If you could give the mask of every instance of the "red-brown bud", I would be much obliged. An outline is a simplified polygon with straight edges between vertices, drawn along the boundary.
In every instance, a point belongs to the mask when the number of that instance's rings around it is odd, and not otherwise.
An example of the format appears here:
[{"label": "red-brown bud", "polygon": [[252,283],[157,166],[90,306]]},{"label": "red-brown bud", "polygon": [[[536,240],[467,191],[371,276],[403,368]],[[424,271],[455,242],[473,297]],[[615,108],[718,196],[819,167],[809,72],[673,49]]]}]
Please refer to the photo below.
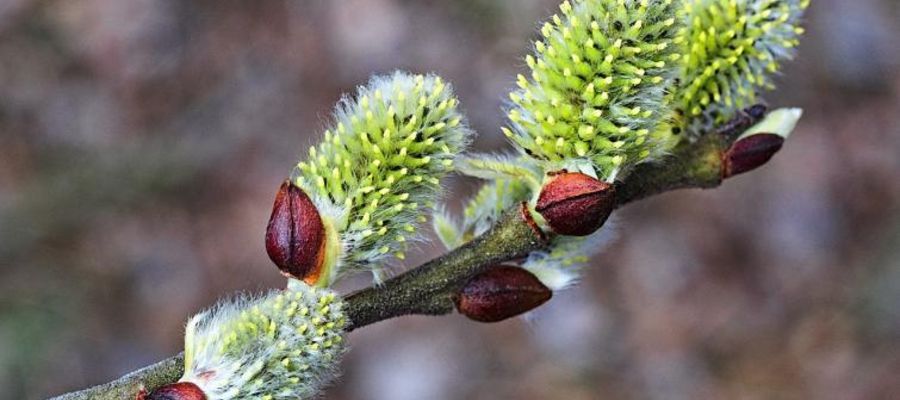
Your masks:
[{"label": "red-brown bud", "polygon": [[315,205],[303,190],[288,180],[283,183],[277,192],[271,216],[267,228],[265,238],[266,249],[270,258],[281,270],[285,275],[303,280],[313,285],[318,279],[324,259],[326,236],[325,229],[320,215]]},{"label": "red-brown bud", "polygon": [[509,266],[496,266],[472,278],[461,290],[456,300],[456,305],[459,312],[473,320],[481,322],[496,322],[522,314],[539,306],[552,297],[552,291],[537,279],[533,274],[522,268]]},{"label": "red-brown bud", "polygon": [[555,233],[573,236],[585,236],[594,232],[602,226],[615,207],[615,187],[608,183],[604,182],[582,173],[562,171],[554,174],[544,186],[538,198],[535,210],[541,214]]},{"label": "red-brown bud", "polygon": [[779,135],[767,133],[760,133],[743,138],[734,143],[726,152],[723,157],[723,178],[727,178],[756,169],[770,160],[776,152],[780,150],[784,142],[784,138]]},{"label": "red-brown bud", "polygon": [[139,395],[137,400],[206,400],[207,398],[205,394],[196,384],[188,382],[178,382],[160,387],[148,395]]}]

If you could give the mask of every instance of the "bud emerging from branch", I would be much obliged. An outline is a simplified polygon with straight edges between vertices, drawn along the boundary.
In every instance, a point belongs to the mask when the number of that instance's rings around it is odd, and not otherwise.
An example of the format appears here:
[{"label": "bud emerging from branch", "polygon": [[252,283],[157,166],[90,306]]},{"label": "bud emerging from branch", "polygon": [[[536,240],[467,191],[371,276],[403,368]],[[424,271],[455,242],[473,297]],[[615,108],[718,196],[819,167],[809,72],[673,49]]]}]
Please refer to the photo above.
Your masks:
[{"label": "bud emerging from branch", "polygon": [[198,386],[189,382],[176,382],[158,388],[148,395],[139,395],[138,400],[207,400],[206,396]]},{"label": "bud emerging from branch", "polygon": [[289,181],[285,181],[280,187],[277,193],[265,237],[266,250],[270,258],[281,270],[285,275],[298,279],[306,280],[309,284],[314,284],[319,275],[323,263],[326,237],[324,225],[316,207],[303,190]]},{"label": "bud emerging from branch", "polygon": [[[785,139],[791,135],[803,113],[800,108],[781,108],[768,113],[762,120],[745,130],[738,139],[726,152],[723,156],[722,165],[722,178],[728,178],[754,169],[766,163],[781,147]],[[757,118],[749,113],[753,110],[747,110],[748,115],[752,118]]]},{"label": "bud emerging from branch", "polygon": [[538,198],[535,209],[543,217],[554,232],[562,235],[579,236],[585,236],[594,232],[602,226],[615,207],[615,187],[610,184],[581,173],[561,171],[550,175],[549,180],[544,186]]},{"label": "bud emerging from branch", "polygon": [[743,138],[734,143],[725,153],[723,159],[723,178],[727,178],[753,170],[768,162],[781,148],[784,142],[784,137],[775,134],[765,133],[761,133],[748,136]]},{"label": "bud emerging from branch", "polygon": [[531,310],[541,305],[552,297],[552,292],[531,273],[519,267],[505,266],[497,266],[472,278],[461,290],[457,299],[457,308],[460,313],[475,321],[484,322],[498,322],[521,314]]}]

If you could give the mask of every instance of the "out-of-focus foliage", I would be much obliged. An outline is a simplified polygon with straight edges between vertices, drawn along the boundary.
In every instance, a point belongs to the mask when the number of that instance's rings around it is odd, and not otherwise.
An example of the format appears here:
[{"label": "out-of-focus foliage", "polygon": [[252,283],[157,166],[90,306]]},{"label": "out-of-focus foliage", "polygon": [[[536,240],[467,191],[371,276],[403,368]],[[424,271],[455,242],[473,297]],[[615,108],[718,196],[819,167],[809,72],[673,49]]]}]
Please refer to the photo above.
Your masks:
[{"label": "out-of-focus foliage", "polygon": [[[451,82],[479,137],[476,150],[489,151],[502,146],[502,95],[515,87],[512,77],[528,68],[521,60],[538,22],[558,6],[557,0],[204,2],[88,0],[78,2],[7,0],[0,9],[0,398],[36,399],[102,381],[179,351],[185,319],[232,290],[280,286],[282,280],[267,258],[261,241],[273,194],[290,166],[324,129],[333,102],[374,73],[398,69],[438,73]],[[354,332],[342,382],[327,392],[327,399],[528,399],[793,397],[798,398],[880,398],[897,392],[899,287],[900,155],[900,56],[894,38],[900,36],[900,9],[892,0],[815,0],[809,8],[798,56],[775,79],[780,89],[766,97],[772,104],[804,107],[804,118],[783,150],[765,168],[730,181],[715,191],[674,193],[623,209],[618,224],[622,238],[600,256],[579,288],[557,296],[535,315],[531,329],[516,321],[478,327],[461,318],[405,318]],[[449,189],[455,198],[466,198],[476,186],[463,179]]]}]

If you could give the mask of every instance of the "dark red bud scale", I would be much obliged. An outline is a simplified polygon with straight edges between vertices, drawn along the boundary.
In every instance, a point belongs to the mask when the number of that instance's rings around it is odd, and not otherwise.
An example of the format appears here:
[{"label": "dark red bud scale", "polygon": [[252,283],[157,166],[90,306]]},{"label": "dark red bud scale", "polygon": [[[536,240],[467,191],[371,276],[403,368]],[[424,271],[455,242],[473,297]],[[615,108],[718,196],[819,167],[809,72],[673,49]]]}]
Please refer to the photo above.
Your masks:
[{"label": "dark red bud scale", "polygon": [[716,133],[724,136],[728,138],[735,138],[741,134],[753,125],[761,121],[765,116],[769,108],[762,104],[756,104],[739,111],[734,117],[720,126],[716,128]]},{"label": "dark red bud scale", "polygon": [[770,160],[776,152],[780,150],[784,142],[784,138],[779,135],[767,133],[760,133],[751,135],[741,139],[734,143],[725,153],[723,157],[723,165],[722,170],[723,178],[727,178],[756,169]]},{"label": "dark red bud scale", "polygon": [[277,192],[271,216],[267,228],[265,238],[266,249],[270,258],[285,275],[303,280],[313,285],[318,279],[324,259],[326,235],[321,217],[315,205],[302,189],[287,180],[281,186]]},{"label": "dark red bud scale", "polygon": [[143,391],[137,396],[137,400],[206,400],[207,398],[203,391],[195,383],[185,382],[178,382],[160,387],[148,395]]},{"label": "dark red bud scale", "polygon": [[552,298],[552,291],[537,279],[533,274],[522,268],[509,266],[497,266],[473,277],[461,290],[456,300],[456,305],[459,312],[473,320],[481,322],[496,322],[519,315],[535,308]]},{"label": "dark red bud scale", "polygon": [[558,234],[574,236],[585,236],[594,232],[603,225],[615,207],[615,187],[608,183],[604,182],[582,173],[562,171],[552,174],[550,179],[544,186],[536,203],[535,210],[542,215],[553,231]]}]

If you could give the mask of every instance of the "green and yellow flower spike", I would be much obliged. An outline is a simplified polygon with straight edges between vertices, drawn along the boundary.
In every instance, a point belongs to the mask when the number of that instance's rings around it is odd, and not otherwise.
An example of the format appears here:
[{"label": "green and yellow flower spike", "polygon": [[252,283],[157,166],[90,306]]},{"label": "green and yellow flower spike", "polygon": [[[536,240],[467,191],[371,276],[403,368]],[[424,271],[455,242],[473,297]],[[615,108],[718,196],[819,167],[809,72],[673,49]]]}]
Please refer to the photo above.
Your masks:
[{"label": "green and yellow flower spike", "polygon": [[569,168],[580,161],[592,164],[596,176],[605,181],[611,181],[634,165],[657,155],[662,150],[651,134],[663,116],[669,113],[664,98],[679,62],[678,48],[673,42],[679,29],[679,3],[671,0],[575,0],[562,3],[560,15],[555,15],[541,29],[542,39],[534,43],[535,53],[525,58],[531,74],[527,77],[520,74],[517,82],[519,89],[510,94],[513,106],[508,112],[512,127],[503,131],[522,152],[540,161],[547,171]]},{"label": "green and yellow flower spike", "polygon": [[[355,271],[372,271],[377,281],[381,278],[385,263],[392,257],[403,259],[407,242],[415,238],[417,228],[440,193],[440,180],[452,169],[454,156],[463,151],[471,137],[450,86],[437,76],[397,72],[390,76],[373,78],[365,87],[360,87],[353,98],[346,97],[340,101],[335,112],[335,124],[326,130],[322,142],[310,148],[308,158],[297,165],[291,183],[307,195],[321,218],[324,236],[321,254],[316,250],[304,253],[317,253],[305,259],[321,259],[321,268],[315,268],[313,276],[294,276],[318,286],[328,286],[347,273]],[[298,235],[288,235],[284,237],[302,237]]]},{"label": "green and yellow flower spike", "polygon": [[314,397],[336,376],[340,359],[345,350],[344,326],[346,322],[340,297],[330,290],[313,288],[295,280],[286,291],[271,291],[259,297],[228,300],[192,318],[187,325],[185,340],[185,372],[179,383],[188,383],[201,390],[207,400],[293,399]]},{"label": "green and yellow flower spike", "polygon": [[684,0],[685,23],[679,35],[680,44],[683,50],[682,67],[674,100],[679,128],[687,131],[689,136],[695,137],[707,132],[732,117],[735,112],[757,102],[757,91],[773,87],[770,76],[778,70],[781,61],[792,57],[803,29],[799,24],[805,10],[810,4],[810,0]]}]

